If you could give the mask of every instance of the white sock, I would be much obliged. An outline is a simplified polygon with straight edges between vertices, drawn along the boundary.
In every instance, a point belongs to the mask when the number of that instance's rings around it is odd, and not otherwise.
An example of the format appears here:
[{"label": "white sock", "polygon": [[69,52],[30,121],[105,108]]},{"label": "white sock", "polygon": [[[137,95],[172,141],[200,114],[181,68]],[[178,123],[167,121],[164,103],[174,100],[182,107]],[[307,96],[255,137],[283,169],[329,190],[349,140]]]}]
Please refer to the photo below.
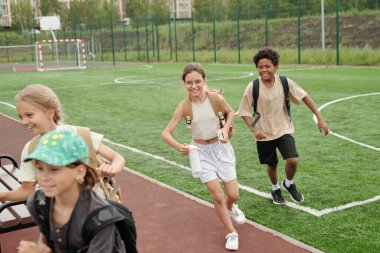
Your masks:
[{"label": "white sock", "polygon": [[285,179],[285,183],[286,187],[290,187],[291,184],[293,184],[293,180],[291,180]]},{"label": "white sock", "polygon": [[272,186],[272,190],[274,191],[278,189],[280,189],[280,187],[278,183],[273,185]]}]

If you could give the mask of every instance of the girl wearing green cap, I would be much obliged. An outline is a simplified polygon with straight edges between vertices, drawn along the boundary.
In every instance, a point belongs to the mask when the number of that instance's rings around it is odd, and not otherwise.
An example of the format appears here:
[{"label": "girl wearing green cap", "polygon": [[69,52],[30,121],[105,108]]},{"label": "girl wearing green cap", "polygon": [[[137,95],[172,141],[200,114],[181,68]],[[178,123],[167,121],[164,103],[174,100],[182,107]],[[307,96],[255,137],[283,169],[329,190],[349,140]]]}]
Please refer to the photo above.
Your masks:
[{"label": "girl wearing green cap", "polygon": [[[58,129],[65,130],[73,132],[77,132],[77,128],[71,125],[63,124],[63,109],[58,97],[52,89],[44,85],[36,84],[27,86],[17,94],[15,98],[16,102],[16,106],[21,125],[27,129],[33,136],[41,136],[48,132]],[[95,169],[104,176],[113,176],[124,168],[125,164],[124,158],[118,153],[102,143],[103,135],[97,133],[91,132],[91,137],[94,149],[97,153],[112,163],[108,164],[103,164],[99,167]],[[35,190],[36,181],[35,172],[36,168],[34,164],[21,162],[20,169],[22,176],[19,178],[22,184],[19,188],[8,192],[0,192],[0,201],[9,201],[26,200],[30,194]],[[31,140],[23,148],[21,156],[21,161],[30,153],[30,146]]]},{"label": "girl wearing green cap", "polygon": [[[56,130],[43,135],[34,152],[24,159],[24,162],[33,163],[36,168],[36,177],[41,190],[36,191],[28,197],[27,208],[43,233],[37,243],[26,241],[20,241],[18,253],[49,252],[83,252],[78,250],[86,248],[87,252],[97,253],[104,252],[114,252],[125,253],[125,248],[115,223],[109,224],[96,231],[89,244],[82,236],[82,232],[87,216],[96,209],[106,205],[105,201],[91,190],[98,178],[94,169],[87,165],[89,161],[89,151],[86,143],[79,135],[71,131]],[[46,225],[50,228],[46,231],[40,227]],[[42,215],[41,209],[45,207],[46,213]]]}]

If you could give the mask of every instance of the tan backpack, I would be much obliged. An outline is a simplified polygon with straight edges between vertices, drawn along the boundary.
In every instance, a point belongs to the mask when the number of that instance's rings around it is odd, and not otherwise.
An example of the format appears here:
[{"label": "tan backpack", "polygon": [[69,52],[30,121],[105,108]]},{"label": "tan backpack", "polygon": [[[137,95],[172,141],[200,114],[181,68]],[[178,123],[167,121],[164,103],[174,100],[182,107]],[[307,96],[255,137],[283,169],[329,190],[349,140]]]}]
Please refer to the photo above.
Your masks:
[{"label": "tan backpack", "polygon": [[[115,179],[112,177],[99,176],[99,182],[92,189],[103,198],[112,200],[122,204],[121,190],[119,186],[117,186]],[[83,138],[87,145],[89,149],[89,165],[93,168],[98,168],[101,164],[106,163],[110,163],[107,160],[99,155],[97,155],[94,149],[89,128],[77,126],[77,133]],[[28,151],[29,154],[34,151],[42,135],[37,135],[31,140]]]},{"label": "tan backpack", "polygon": [[[219,119],[220,127],[221,128],[223,128],[225,124],[226,117],[226,113],[222,105],[222,103],[219,96],[219,92],[215,90],[208,90],[207,93],[209,99],[215,114]],[[189,96],[187,96],[181,103],[183,115],[183,117],[185,120],[188,128],[191,128],[190,127],[193,117],[191,101]],[[232,136],[234,131],[234,125],[232,121],[232,123],[228,133],[229,137],[229,140]]]}]

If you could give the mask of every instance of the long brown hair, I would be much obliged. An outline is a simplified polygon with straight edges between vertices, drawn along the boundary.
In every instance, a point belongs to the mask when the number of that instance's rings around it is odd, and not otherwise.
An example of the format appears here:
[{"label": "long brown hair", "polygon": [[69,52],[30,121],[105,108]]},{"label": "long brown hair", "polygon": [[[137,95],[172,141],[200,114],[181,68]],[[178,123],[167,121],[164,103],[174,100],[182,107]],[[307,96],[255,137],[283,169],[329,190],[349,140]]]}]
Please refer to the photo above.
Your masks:
[{"label": "long brown hair", "polygon": [[184,82],[187,75],[188,74],[194,71],[198,72],[203,78],[204,80],[206,77],[206,75],[204,70],[202,66],[198,63],[190,63],[186,65],[183,71],[182,78],[182,79]]}]

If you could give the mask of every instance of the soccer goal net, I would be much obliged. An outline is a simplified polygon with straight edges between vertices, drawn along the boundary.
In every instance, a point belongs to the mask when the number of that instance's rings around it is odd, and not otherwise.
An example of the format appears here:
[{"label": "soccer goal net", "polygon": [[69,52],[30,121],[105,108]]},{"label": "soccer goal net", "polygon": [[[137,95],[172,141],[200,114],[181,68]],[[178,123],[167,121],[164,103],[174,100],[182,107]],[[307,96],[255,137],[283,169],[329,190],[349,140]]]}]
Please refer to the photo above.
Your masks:
[{"label": "soccer goal net", "polygon": [[70,69],[86,69],[86,55],[85,50],[84,39],[57,39],[55,40],[40,40],[36,42],[36,63],[37,71],[55,70]]},{"label": "soccer goal net", "polygon": [[28,71],[32,71],[36,70],[35,63],[35,45],[10,45],[8,46],[0,46],[0,72]]}]

